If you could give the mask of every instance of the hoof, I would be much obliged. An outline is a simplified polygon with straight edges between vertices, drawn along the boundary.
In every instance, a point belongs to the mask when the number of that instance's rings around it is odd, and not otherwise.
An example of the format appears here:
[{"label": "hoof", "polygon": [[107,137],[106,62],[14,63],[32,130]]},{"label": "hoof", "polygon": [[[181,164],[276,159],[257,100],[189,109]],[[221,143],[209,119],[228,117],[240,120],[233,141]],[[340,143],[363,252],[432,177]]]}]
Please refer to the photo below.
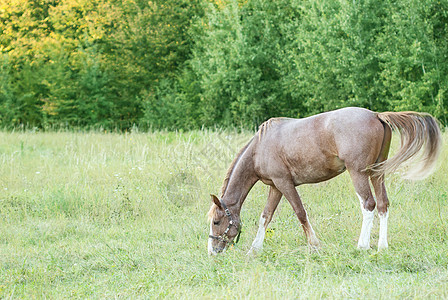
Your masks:
[{"label": "hoof", "polygon": [[320,253],[320,246],[312,245],[308,245],[308,250],[309,248],[310,253]]},{"label": "hoof", "polygon": [[387,242],[385,243],[379,243],[378,246],[378,251],[384,250],[388,248],[388,244]]},{"label": "hoof", "polygon": [[320,241],[316,238],[310,240],[309,239],[308,244],[310,248],[314,248],[316,249],[320,248],[321,244],[320,246]]},{"label": "hoof", "polygon": [[370,250],[370,245],[368,244],[366,245],[358,244],[358,248],[357,246],[358,249],[363,251]]},{"label": "hoof", "polygon": [[261,252],[262,249],[261,248],[257,248],[251,247],[247,253],[246,255],[249,256],[253,256]]}]

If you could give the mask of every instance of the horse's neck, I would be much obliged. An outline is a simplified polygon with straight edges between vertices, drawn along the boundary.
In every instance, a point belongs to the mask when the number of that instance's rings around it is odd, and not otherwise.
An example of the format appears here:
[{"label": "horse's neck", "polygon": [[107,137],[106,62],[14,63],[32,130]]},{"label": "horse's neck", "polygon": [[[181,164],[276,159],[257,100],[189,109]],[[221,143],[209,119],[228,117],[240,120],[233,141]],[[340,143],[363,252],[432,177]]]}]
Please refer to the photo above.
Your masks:
[{"label": "horse's neck", "polygon": [[258,180],[258,179],[255,173],[253,161],[251,151],[245,151],[241,156],[238,161],[235,165],[232,171],[229,179],[228,184],[223,195],[222,199],[228,207],[232,207],[238,214],[242,205],[250,190],[253,186]]}]

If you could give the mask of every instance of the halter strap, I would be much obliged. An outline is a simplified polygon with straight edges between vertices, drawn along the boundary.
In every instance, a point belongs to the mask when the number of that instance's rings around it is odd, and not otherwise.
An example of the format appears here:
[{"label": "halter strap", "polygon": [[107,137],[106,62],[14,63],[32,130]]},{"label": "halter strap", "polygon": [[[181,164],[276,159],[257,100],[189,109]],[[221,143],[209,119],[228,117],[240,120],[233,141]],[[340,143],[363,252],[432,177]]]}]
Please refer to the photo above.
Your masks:
[{"label": "halter strap", "polygon": [[231,214],[229,210],[225,204],[224,201],[223,203],[221,199],[220,202],[221,206],[225,209],[224,210],[225,213],[228,218],[231,218]]},{"label": "halter strap", "polygon": [[241,230],[241,226],[236,226],[232,218],[231,213],[230,211],[222,200],[219,200],[220,203],[225,212],[226,216],[229,220],[229,224],[228,226],[222,235],[218,236],[209,235],[209,239],[210,238],[222,241],[227,244],[229,241],[227,234],[231,227],[232,226],[233,226],[237,227],[238,233],[236,239],[237,240],[232,243],[234,244],[238,243],[240,238]]}]

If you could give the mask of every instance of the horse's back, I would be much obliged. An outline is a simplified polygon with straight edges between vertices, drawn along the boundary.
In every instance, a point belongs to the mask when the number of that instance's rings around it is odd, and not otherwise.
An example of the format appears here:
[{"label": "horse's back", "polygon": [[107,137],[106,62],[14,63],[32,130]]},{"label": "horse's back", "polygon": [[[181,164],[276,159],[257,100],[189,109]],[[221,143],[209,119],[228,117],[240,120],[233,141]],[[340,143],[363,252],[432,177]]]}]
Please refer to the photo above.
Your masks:
[{"label": "horse's back", "polygon": [[271,174],[284,172],[288,169],[296,184],[317,182],[329,179],[343,172],[345,168],[364,169],[375,162],[381,149],[384,128],[374,112],[366,109],[350,107],[320,114],[302,119],[284,119],[274,124],[264,132],[258,132],[264,136],[259,136],[255,153],[257,167],[260,173]]},{"label": "horse's back", "polygon": [[300,144],[307,143],[314,145],[321,148],[330,150],[341,155],[347,148],[351,148],[357,144],[367,144],[371,145],[372,142],[382,141],[383,131],[383,127],[380,120],[377,118],[377,114],[367,109],[354,107],[348,107],[332,111],[301,119],[287,119],[282,125],[278,127],[276,135],[280,136],[288,142],[295,140]]}]

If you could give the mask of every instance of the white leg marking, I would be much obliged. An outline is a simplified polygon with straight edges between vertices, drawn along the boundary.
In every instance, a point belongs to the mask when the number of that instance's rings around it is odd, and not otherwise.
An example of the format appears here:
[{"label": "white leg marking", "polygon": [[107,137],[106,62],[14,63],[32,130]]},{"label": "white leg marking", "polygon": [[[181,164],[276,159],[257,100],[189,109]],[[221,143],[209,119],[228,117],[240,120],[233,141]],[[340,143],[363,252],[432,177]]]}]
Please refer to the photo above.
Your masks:
[{"label": "white leg marking", "polygon": [[[215,255],[218,253],[213,250],[212,241],[213,243],[213,241],[210,237],[208,240],[208,254],[211,255]],[[210,235],[213,235],[212,227],[212,223],[210,223]]]},{"label": "white leg marking", "polygon": [[258,252],[262,250],[264,238],[265,238],[266,227],[265,226],[266,220],[265,218],[261,216],[259,222],[259,226],[258,231],[256,237],[253,242],[251,248],[248,253],[248,255],[253,253],[254,252]]},{"label": "white leg marking", "polygon": [[308,243],[311,247],[316,249],[319,247],[320,243],[316,236],[315,232],[308,218],[308,214],[307,217],[307,222],[309,226],[309,238]]},{"label": "white leg marking", "polygon": [[387,228],[388,218],[389,212],[388,211],[384,214],[379,214],[380,222],[379,240],[378,243],[378,250],[388,248],[387,235]]},{"label": "white leg marking", "polygon": [[370,238],[374,215],[374,211],[369,211],[364,208],[364,200],[357,194],[361,204],[361,208],[363,216],[363,220],[362,225],[360,236],[358,242],[358,248],[361,249],[370,249]]}]

